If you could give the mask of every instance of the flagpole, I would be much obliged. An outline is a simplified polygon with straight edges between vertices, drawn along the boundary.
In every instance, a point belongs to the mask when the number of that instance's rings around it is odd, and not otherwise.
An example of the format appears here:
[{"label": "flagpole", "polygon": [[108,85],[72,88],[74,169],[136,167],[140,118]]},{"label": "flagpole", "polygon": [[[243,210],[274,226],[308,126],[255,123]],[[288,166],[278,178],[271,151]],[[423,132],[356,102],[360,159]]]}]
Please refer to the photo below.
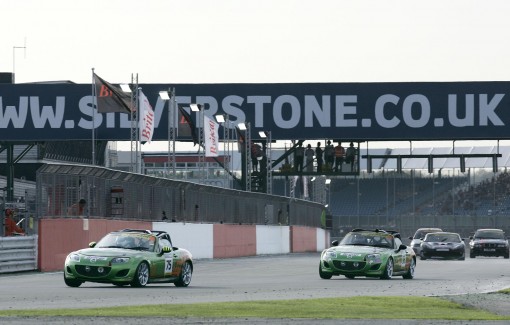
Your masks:
[{"label": "flagpole", "polygon": [[92,101],[93,99],[92,108],[92,165],[95,165],[95,114],[95,106],[97,102],[96,95],[97,97],[96,91],[94,73],[95,68],[92,68]]}]

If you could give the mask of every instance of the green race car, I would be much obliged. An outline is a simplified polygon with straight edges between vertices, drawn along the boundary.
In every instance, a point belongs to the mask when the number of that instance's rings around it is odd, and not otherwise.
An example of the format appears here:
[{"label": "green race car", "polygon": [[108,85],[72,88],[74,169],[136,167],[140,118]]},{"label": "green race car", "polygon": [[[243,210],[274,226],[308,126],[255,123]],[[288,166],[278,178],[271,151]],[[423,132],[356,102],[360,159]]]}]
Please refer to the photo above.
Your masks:
[{"label": "green race car", "polygon": [[142,287],[149,283],[172,283],[180,287],[186,287],[190,284],[193,270],[193,262],[191,253],[184,248],[173,247],[169,233],[162,231],[139,230],[126,229],[109,233],[98,242],[89,243],[89,247],[70,253],[65,260],[64,273],[64,283],[71,287],[78,287],[85,282],[110,283],[119,286],[130,285],[136,287]]},{"label": "green race car", "polygon": [[319,269],[319,276],[323,279],[329,279],[333,276],[343,275],[350,279],[360,276],[371,277],[378,277],[382,279],[390,279],[394,276],[401,275],[405,279],[413,279],[416,265],[416,255],[412,249],[403,244],[399,233],[392,231],[354,229],[343,238],[339,244],[336,240],[332,242],[332,247],[324,250],[321,254]]}]

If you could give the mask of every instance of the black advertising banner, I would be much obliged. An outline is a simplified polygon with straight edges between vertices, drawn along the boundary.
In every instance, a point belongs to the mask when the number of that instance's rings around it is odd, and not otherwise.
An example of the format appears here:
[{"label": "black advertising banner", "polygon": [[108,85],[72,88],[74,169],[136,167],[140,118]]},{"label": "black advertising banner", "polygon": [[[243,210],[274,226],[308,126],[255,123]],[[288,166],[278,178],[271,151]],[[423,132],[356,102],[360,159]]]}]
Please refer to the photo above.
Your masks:
[{"label": "black advertising banner", "polygon": [[[232,129],[241,122],[249,122],[253,137],[260,131],[271,131],[272,140],[297,139],[338,139],[349,141],[510,139],[510,82],[413,82],[409,83],[316,83],[258,84],[140,84],[155,112],[155,128],[153,140],[168,140],[168,109],[165,101],[158,97],[159,91],[173,86],[176,90],[176,99],[178,106],[187,107],[191,103],[204,104],[206,115],[212,118],[217,114],[228,114]],[[127,113],[98,113],[89,84],[0,84],[0,140],[5,141],[83,140],[91,138],[91,129],[96,128],[96,140],[130,141],[131,122]],[[178,141],[192,141],[191,136],[179,134]],[[192,112],[191,117],[198,126],[198,113]]]}]

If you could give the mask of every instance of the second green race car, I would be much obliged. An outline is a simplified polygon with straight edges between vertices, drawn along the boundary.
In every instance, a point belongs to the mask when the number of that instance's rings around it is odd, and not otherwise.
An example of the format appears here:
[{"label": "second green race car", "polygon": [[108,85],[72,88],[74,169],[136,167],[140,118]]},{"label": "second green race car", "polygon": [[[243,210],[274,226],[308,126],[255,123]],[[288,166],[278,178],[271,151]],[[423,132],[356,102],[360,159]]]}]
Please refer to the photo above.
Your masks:
[{"label": "second green race car", "polygon": [[354,229],[345,236],[340,242],[336,241],[332,241],[332,247],[324,250],[321,254],[319,269],[319,276],[323,279],[329,279],[333,276],[343,275],[351,279],[357,276],[374,277],[378,277],[382,279],[390,279],[394,276],[401,276],[405,279],[413,279],[416,265],[416,255],[412,248],[403,244],[399,233],[392,231]]},{"label": "second green race car", "polygon": [[88,248],[72,252],[66,258],[64,268],[64,282],[71,287],[78,287],[85,282],[111,283],[118,286],[129,285],[136,287],[142,287],[149,283],[173,283],[177,286],[186,287],[190,284],[193,270],[193,262],[191,253],[184,248],[173,247],[169,233],[162,231],[139,230],[125,229],[109,233],[98,242],[91,242]]}]

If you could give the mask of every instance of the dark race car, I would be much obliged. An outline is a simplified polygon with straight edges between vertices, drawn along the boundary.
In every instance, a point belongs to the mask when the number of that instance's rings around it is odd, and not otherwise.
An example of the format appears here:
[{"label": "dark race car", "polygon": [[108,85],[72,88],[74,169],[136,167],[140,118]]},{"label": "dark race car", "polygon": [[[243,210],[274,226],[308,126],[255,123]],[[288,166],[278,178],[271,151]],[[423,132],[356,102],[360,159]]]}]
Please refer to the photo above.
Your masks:
[{"label": "dark race car", "polygon": [[437,232],[433,233],[428,233],[421,243],[420,252],[420,256],[421,260],[432,258],[450,258],[454,259],[465,260],[465,245],[463,240],[459,234],[451,232]]},{"label": "dark race car", "polygon": [[505,235],[504,231],[500,229],[479,229],[475,232],[474,236],[470,236],[470,241],[469,245],[470,249],[470,258],[474,258],[477,256],[493,256],[497,257],[502,256],[506,259],[510,258],[509,257],[509,243],[508,239]]},{"label": "dark race car", "polygon": [[343,275],[348,278],[352,279],[358,276],[371,277],[378,277],[382,279],[390,279],[394,276],[401,276],[405,279],[413,279],[416,265],[416,256],[413,250],[402,243],[400,234],[394,231],[354,229],[345,236],[339,244],[336,240],[332,242],[332,247],[326,249],[322,252],[319,267],[319,276],[323,279],[329,279],[333,276]]}]

